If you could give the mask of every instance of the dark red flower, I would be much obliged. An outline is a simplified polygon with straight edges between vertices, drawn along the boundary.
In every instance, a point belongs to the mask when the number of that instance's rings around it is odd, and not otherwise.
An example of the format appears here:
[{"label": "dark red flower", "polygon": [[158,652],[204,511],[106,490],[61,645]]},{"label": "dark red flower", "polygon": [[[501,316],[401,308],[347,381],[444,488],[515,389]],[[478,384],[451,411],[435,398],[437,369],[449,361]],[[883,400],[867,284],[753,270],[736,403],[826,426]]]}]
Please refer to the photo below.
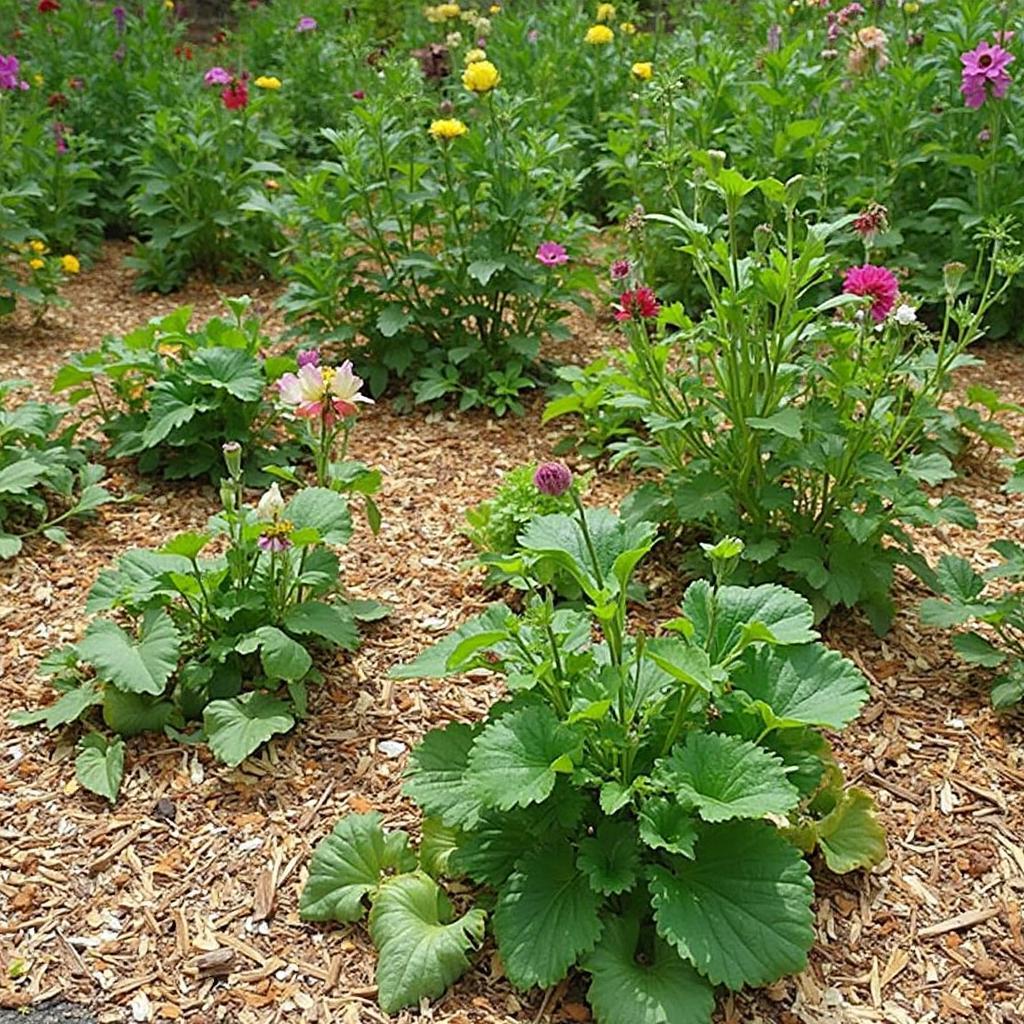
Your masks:
[{"label": "dark red flower", "polygon": [[646,286],[640,286],[635,289],[626,291],[620,295],[618,303],[614,306],[615,312],[615,319],[620,322],[635,319],[639,320],[656,318],[660,311],[660,306],[653,290]]},{"label": "dark red flower", "polygon": [[352,93],[352,98],[358,101],[365,100],[365,91],[360,89],[356,90]]},{"label": "dark red flower", "polygon": [[193,52],[191,46],[187,45],[180,45],[175,47],[174,54],[179,60],[191,61],[193,58]]},{"label": "dark red flower", "polygon": [[67,105],[68,99],[63,93],[55,92],[48,97],[47,106],[54,109],[63,107]]},{"label": "dark red flower", "polygon": [[224,107],[229,110],[236,110],[243,109],[247,106],[249,97],[247,87],[244,81],[235,80],[221,92],[221,97]]},{"label": "dark red flower", "polygon": [[886,230],[888,225],[888,210],[880,204],[873,202],[860,212],[853,222],[854,230],[864,239],[870,241],[879,233]]},{"label": "dark red flower", "polygon": [[37,7],[37,11],[40,13],[48,13],[58,11],[62,8],[58,0],[39,0]]}]

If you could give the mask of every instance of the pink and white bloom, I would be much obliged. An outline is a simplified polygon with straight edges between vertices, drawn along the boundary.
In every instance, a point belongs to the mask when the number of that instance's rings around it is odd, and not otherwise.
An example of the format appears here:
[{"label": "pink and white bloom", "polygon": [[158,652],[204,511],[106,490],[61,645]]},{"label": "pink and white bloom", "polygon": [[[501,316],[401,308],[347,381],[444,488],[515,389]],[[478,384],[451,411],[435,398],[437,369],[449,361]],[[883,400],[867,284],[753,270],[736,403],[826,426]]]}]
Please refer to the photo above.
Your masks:
[{"label": "pink and white bloom", "polygon": [[334,368],[308,363],[300,366],[296,374],[286,373],[278,380],[277,385],[282,403],[290,409],[294,415],[301,418],[314,419],[323,416],[329,426],[337,419],[355,415],[358,403],[374,404],[371,399],[359,393],[364,383],[353,371],[351,361],[346,360],[340,367]]},{"label": "pink and white bloom", "polygon": [[204,74],[204,82],[207,86],[220,85],[229,85],[232,81],[232,77],[231,73],[221,66],[213,66]]},{"label": "pink and white bloom", "polygon": [[567,263],[569,258],[566,249],[561,245],[552,241],[545,241],[540,244],[536,252],[535,257],[538,261],[546,266],[553,267]]}]

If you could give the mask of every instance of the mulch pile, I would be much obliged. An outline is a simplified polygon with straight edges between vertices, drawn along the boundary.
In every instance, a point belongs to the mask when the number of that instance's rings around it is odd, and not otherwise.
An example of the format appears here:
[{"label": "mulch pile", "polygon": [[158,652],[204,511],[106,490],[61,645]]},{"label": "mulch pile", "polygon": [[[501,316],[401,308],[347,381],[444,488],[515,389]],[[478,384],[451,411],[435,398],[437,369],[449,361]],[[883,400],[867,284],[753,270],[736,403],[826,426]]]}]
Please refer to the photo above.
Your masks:
[{"label": "mulch pile", "polygon": [[[397,413],[384,402],[365,412],[352,453],[384,471],[382,532],[375,539],[363,525],[344,555],[345,579],[354,594],[387,601],[394,613],[370,628],[359,653],[324,664],[325,684],[312,696],[310,720],[234,771],[158,737],[130,741],[122,798],[115,808],[75,785],[72,735],[0,728],[0,1007],[32,1004],[56,995],[91,1004],[101,1021],[274,1022],[372,1022],[388,1020],[375,1005],[373,950],[363,929],[300,924],[296,911],[312,848],[343,813],[378,809],[392,827],[416,828],[415,808],[399,792],[407,751],[427,729],[453,719],[477,719],[500,692],[489,678],[395,683],[386,674],[494,599],[462,565],[472,551],[459,529],[465,507],[492,494],[503,471],[550,455],[560,428],[541,426],[539,396],[522,419],[495,420],[483,413]],[[872,703],[836,744],[850,780],[874,792],[889,839],[889,859],[872,873],[835,878],[816,865],[818,939],[807,971],[760,992],[723,999],[717,1019],[724,1024],[928,1024],[933,1021],[1024,1022],[1024,716],[992,713],[985,674],[959,665],[945,635],[919,626],[915,609],[924,593],[909,577],[898,584],[899,617],[891,634],[879,640],[856,615],[834,615],[826,639],[857,661],[872,682]],[[33,669],[43,652],[82,634],[85,596],[97,573],[128,547],[157,545],[173,532],[201,526],[218,502],[210,485],[172,485],[138,477],[127,463],[112,468],[114,486],[141,499],[104,508],[95,522],[76,526],[65,549],[33,541],[15,561],[0,563],[0,706],[5,712],[51,699]],[[26,377],[40,397],[66,356],[186,302],[199,320],[220,310],[216,290],[200,283],[173,297],[135,294],[113,245],[96,267],[68,285],[69,308],[52,311],[38,328],[21,321],[0,334],[0,378]],[[515,993],[489,945],[470,972],[438,1003],[392,1020],[506,1024],[590,1020],[578,977],[547,992]],[[978,532],[949,529],[919,535],[929,559],[951,549],[984,566],[990,541],[1022,533],[1024,498],[1003,495],[997,459],[976,452],[948,491],[963,495],[979,513]],[[1024,404],[1024,351],[1007,345],[980,349],[985,364],[964,374]],[[648,571],[652,615],[662,616],[680,596],[680,582],[664,562]],[[577,318],[573,358],[583,359],[613,341],[609,324]],[[616,503],[631,487],[626,474],[605,474],[596,482],[594,501]],[[275,287],[250,283],[248,290],[269,314]],[[1024,443],[1024,416],[1009,422]]]}]

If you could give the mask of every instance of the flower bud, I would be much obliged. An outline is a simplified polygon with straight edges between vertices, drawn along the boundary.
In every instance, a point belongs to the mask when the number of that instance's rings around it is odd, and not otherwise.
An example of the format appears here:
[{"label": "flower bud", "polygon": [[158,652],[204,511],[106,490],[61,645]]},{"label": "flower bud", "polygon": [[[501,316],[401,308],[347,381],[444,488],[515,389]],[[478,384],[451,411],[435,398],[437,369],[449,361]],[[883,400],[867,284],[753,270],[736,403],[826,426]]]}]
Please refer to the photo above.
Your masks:
[{"label": "flower bud", "polygon": [[763,223],[756,226],[753,233],[753,239],[756,253],[763,255],[768,249],[771,243],[774,233],[770,224]]},{"label": "flower bud", "polygon": [[222,450],[228,472],[232,479],[238,479],[241,474],[241,454],[242,450],[241,445],[237,442],[232,441],[222,444]]},{"label": "flower bud", "polygon": [[276,481],[261,497],[257,505],[256,512],[259,520],[265,522],[273,522],[279,518],[285,507],[285,502]]},{"label": "flower bud", "polygon": [[943,270],[943,280],[946,293],[951,298],[955,297],[959,288],[962,279],[967,269],[964,263],[957,261],[953,261],[944,265]]},{"label": "flower bud", "polygon": [[539,465],[534,475],[534,483],[540,493],[554,497],[558,497],[566,493],[572,485],[573,477],[568,467],[558,462],[547,462]]},{"label": "flower bud", "polygon": [[806,191],[806,179],[803,175],[797,174],[788,179],[785,184],[785,205],[790,208],[794,208],[804,196]]},{"label": "flower bud", "polygon": [[728,155],[723,151],[718,149],[711,149],[707,151],[710,161],[712,175],[717,175],[724,167]]}]

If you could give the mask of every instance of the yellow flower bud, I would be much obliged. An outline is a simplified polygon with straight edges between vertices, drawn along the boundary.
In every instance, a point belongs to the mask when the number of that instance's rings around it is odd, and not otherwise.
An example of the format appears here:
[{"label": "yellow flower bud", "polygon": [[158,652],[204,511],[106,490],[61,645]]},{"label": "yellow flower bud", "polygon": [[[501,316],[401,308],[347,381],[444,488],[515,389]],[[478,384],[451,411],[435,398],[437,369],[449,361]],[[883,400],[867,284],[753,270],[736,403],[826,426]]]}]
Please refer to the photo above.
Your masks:
[{"label": "yellow flower bud", "polygon": [[638,62],[633,64],[631,69],[633,76],[642,81],[649,81],[653,75],[653,66],[651,62]]},{"label": "yellow flower bud", "polygon": [[66,273],[73,274],[77,274],[80,270],[80,262],[74,255],[66,254],[61,257],[61,264],[62,268]]},{"label": "yellow flower bud", "polygon": [[34,270],[38,270],[42,269],[45,265],[45,261],[37,257],[29,260],[29,266]]},{"label": "yellow flower bud", "polygon": [[468,130],[467,126],[460,120],[455,118],[446,118],[433,120],[428,131],[435,139],[447,142],[466,134]]},{"label": "yellow flower bud", "polygon": [[468,50],[463,61],[466,65],[487,60],[486,53],[483,49],[475,48]]},{"label": "yellow flower bud", "polygon": [[616,13],[615,6],[611,3],[600,3],[597,8],[596,17],[596,22],[609,22],[614,20]]}]

